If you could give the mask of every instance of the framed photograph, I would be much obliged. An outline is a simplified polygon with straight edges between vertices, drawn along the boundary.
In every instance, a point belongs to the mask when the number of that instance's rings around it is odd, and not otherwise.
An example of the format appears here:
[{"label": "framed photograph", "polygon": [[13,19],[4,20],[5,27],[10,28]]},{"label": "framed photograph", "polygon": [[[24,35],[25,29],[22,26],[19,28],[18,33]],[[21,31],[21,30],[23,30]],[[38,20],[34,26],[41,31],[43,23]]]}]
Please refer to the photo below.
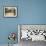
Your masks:
[{"label": "framed photograph", "polygon": [[17,15],[17,8],[16,7],[12,7],[8,6],[10,7],[4,7],[4,17],[16,17]]}]

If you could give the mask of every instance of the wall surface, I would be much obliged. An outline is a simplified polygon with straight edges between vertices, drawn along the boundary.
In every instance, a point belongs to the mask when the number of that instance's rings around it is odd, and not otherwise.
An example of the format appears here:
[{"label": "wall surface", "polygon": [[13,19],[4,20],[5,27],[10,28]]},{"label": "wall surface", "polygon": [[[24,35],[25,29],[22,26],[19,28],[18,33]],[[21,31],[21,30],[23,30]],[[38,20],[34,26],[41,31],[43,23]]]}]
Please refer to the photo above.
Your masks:
[{"label": "wall surface", "polygon": [[[1,0],[0,3],[0,44],[7,44],[8,43],[8,39],[7,39],[9,32],[16,32],[17,35],[18,30],[17,25],[20,24],[46,24],[46,0]],[[18,16],[15,18],[5,18],[3,15],[3,7],[5,6],[16,6],[18,9]],[[16,44],[18,42],[16,38]]]},{"label": "wall surface", "polygon": [[[18,6],[17,2],[18,4],[18,0],[1,0],[0,3],[0,44],[7,44],[9,42],[8,37],[9,33],[12,32],[16,32],[16,36],[18,34],[17,31],[18,33],[17,29],[18,19],[18,17],[14,18],[5,18],[3,14],[5,14],[2,12],[4,12],[3,8],[6,6],[14,6],[18,8],[17,6]],[[19,38],[17,38],[15,42],[18,43],[17,39]]]}]

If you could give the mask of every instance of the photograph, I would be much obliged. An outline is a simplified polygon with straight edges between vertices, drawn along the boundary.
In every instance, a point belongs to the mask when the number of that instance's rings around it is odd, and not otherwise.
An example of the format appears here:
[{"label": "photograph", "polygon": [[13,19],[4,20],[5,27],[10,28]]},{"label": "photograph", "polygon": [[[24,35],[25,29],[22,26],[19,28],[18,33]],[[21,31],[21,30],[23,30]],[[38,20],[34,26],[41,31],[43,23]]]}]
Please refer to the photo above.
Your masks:
[{"label": "photograph", "polygon": [[15,7],[4,7],[4,17],[16,17],[17,15],[17,8]]}]

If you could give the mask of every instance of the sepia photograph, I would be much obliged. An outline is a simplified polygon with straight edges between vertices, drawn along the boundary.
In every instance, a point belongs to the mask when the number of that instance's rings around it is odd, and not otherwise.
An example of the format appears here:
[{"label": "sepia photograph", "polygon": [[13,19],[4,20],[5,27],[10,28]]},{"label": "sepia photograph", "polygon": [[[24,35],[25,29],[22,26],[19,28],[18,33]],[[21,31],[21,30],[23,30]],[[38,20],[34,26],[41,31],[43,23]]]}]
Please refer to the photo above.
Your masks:
[{"label": "sepia photograph", "polygon": [[4,7],[4,16],[7,17],[16,17],[17,15],[17,8],[15,7]]}]

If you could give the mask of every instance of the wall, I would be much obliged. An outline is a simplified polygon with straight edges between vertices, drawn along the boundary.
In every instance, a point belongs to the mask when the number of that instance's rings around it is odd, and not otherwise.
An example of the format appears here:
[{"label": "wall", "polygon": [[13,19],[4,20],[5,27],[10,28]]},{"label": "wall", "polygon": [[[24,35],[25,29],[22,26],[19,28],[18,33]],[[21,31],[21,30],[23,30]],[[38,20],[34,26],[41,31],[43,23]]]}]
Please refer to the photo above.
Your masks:
[{"label": "wall", "polygon": [[[8,42],[7,35],[8,37],[9,32],[16,32],[17,35],[18,30],[17,29],[17,25],[20,24],[46,24],[46,0],[1,0],[0,3],[0,44],[7,44]],[[3,7],[5,6],[16,6],[18,9],[18,16],[15,18],[4,18],[3,15]],[[16,42],[17,44],[17,40],[16,38]]]},{"label": "wall", "polygon": [[[14,18],[6,18],[2,15],[4,14],[3,11],[4,13],[3,8],[6,6],[16,6],[18,9],[17,5],[18,6],[17,2],[19,1],[17,0],[1,0],[0,3],[0,44],[7,44],[9,42],[8,38],[8,34],[11,32],[16,32],[16,36],[18,34],[17,31],[18,33],[17,28],[17,22],[18,24],[17,20],[18,22],[18,17]],[[18,43],[17,38],[15,42],[17,43],[17,41]]]}]

